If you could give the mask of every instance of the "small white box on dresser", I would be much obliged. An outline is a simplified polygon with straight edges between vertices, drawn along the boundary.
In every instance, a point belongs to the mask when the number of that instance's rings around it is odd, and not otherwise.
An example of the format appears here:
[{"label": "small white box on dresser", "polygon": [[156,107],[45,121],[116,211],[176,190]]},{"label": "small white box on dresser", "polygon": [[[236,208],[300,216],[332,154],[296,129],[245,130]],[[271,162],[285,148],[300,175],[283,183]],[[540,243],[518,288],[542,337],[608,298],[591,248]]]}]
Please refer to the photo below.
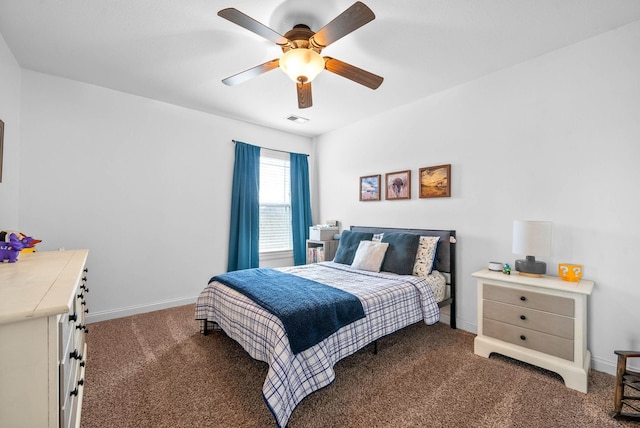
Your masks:
[{"label": "small white box on dresser", "polygon": [[566,282],[557,277],[545,276],[537,278],[520,275],[515,272],[509,275],[485,269],[471,274],[477,279],[478,295],[478,334],[474,342],[474,353],[488,358],[494,352],[553,371],[561,375],[567,387],[586,393],[591,360],[591,355],[587,347],[587,299],[595,285],[593,281]]},{"label": "small white box on dresser", "polygon": [[339,229],[338,227],[325,227],[311,226],[309,232],[309,239],[319,241],[328,241],[334,239],[334,235],[338,233]]}]

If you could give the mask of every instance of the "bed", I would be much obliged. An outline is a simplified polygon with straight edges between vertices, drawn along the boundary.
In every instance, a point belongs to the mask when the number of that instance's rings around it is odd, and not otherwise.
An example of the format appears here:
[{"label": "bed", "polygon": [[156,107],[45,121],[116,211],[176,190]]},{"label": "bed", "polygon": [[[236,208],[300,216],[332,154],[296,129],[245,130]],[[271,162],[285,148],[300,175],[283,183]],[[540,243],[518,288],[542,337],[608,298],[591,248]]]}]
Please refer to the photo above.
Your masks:
[{"label": "bed", "polygon": [[[441,306],[450,306],[450,326],[455,329],[455,252],[456,232],[451,230],[406,229],[379,227],[353,226],[343,233],[334,261],[275,269],[238,271],[237,275],[245,275],[236,280],[232,273],[215,276],[198,296],[195,318],[201,322],[201,331],[205,334],[212,330],[221,330],[239,343],[252,358],[265,362],[270,366],[261,392],[279,427],[284,427],[298,404],[308,395],[332,383],[335,377],[333,366],[340,360],[374,342],[377,353],[377,340],[416,322],[424,322],[429,325],[439,322]],[[278,317],[265,300],[242,288],[246,275],[269,274],[263,288],[269,288],[268,282],[306,281],[312,286],[324,287],[343,294],[361,305],[362,313],[328,331],[298,334],[293,333],[290,320],[285,316]],[[416,250],[412,243],[418,240],[417,253],[422,260],[431,258],[431,264],[421,265],[412,261],[409,275],[406,254]],[[301,344],[300,340],[315,335],[319,336],[316,342]],[[370,262],[384,252],[382,263],[376,268],[377,261]],[[307,301],[316,301],[314,297],[299,299]],[[290,287],[301,288],[296,282]],[[273,300],[288,300],[274,296]],[[405,248],[405,241],[412,244]],[[308,313],[316,313],[312,307]]]}]

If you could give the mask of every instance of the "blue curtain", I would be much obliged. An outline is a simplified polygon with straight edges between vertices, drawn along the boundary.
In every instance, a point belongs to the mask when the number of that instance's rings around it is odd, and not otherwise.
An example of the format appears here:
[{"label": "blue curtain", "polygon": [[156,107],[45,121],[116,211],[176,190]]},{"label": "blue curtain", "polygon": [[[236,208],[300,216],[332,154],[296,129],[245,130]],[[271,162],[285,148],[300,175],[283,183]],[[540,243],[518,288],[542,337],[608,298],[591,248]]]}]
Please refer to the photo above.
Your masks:
[{"label": "blue curtain", "polygon": [[233,271],[259,267],[259,181],[260,159],[260,147],[254,146],[240,142],[235,142],[235,159],[232,190],[231,215],[229,246],[228,271]]},{"label": "blue curtain", "polygon": [[306,240],[309,235],[309,228],[312,224],[309,183],[308,156],[303,154],[290,153],[290,170],[292,218],[292,229],[294,264],[299,265],[306,263]]}]

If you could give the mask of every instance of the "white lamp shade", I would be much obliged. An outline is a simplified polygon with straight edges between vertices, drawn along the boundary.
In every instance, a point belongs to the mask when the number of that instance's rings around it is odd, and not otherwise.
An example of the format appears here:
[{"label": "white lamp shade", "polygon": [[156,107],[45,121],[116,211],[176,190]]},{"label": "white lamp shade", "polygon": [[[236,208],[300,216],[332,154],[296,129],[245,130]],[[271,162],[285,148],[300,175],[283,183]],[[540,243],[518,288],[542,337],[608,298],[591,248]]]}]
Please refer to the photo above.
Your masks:
[{"label": "white lamp shade", "polygon": [[321,55],[311,49],[301,48],[297,48],[289,50],[283,54],[279,61],[279,65],[282,71],[286,73],[294,82],[302,83],[311,81],[324,69],[325,63]]},{"label": "white lamp shade", "polygon": [[551,255],[551,239],[552,223],[547,221],[522,221],[516,220],[513,224],[513,246],[512,250],[514,254],[547,257]]}]

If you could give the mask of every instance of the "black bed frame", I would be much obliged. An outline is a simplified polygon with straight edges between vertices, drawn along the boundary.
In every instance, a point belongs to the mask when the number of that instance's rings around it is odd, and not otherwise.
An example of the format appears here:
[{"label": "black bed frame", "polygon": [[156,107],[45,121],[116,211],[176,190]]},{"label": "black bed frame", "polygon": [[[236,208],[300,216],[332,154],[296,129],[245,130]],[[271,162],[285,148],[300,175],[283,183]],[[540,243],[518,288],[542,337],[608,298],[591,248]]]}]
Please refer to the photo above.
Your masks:
[{"label": "black bed frame", "polygon": [[[444,274],[447,279],[447,283],[449,286],[449,296],[444,300],[438,303],[439,307],[450,306],[450,327],[456,329],[456,261],[455,263],[456,234],[456,230],[441,230],[421,229],[382,227],[356,226],[351,226],[350,230],[354,232],[381,233],[406,233],[417,234],[421,236],[436,236],[440,237],[437,248],[436,254],[435,269]],[[208,322],[203,319],[202,334],[208,335]],[[374,344],[375,350],[377,354],[377,340]]]},{"label": "black bed frame", "polygon": [[450,305],[450,327],[456,329],[456,301],[455,297],[456,287],[456,265],[455,261],[456,235],[456,230],[441,230],[419,229],[404,228],[382,227],[356,226],[350,226],[351,232],[382,233],[407,233],[416,234],[422,236],[436,236],[440,237],[437,248],[435,265],[434,269],[446,275],[449,288],[449,296],[438,304],[441,307]]}]

